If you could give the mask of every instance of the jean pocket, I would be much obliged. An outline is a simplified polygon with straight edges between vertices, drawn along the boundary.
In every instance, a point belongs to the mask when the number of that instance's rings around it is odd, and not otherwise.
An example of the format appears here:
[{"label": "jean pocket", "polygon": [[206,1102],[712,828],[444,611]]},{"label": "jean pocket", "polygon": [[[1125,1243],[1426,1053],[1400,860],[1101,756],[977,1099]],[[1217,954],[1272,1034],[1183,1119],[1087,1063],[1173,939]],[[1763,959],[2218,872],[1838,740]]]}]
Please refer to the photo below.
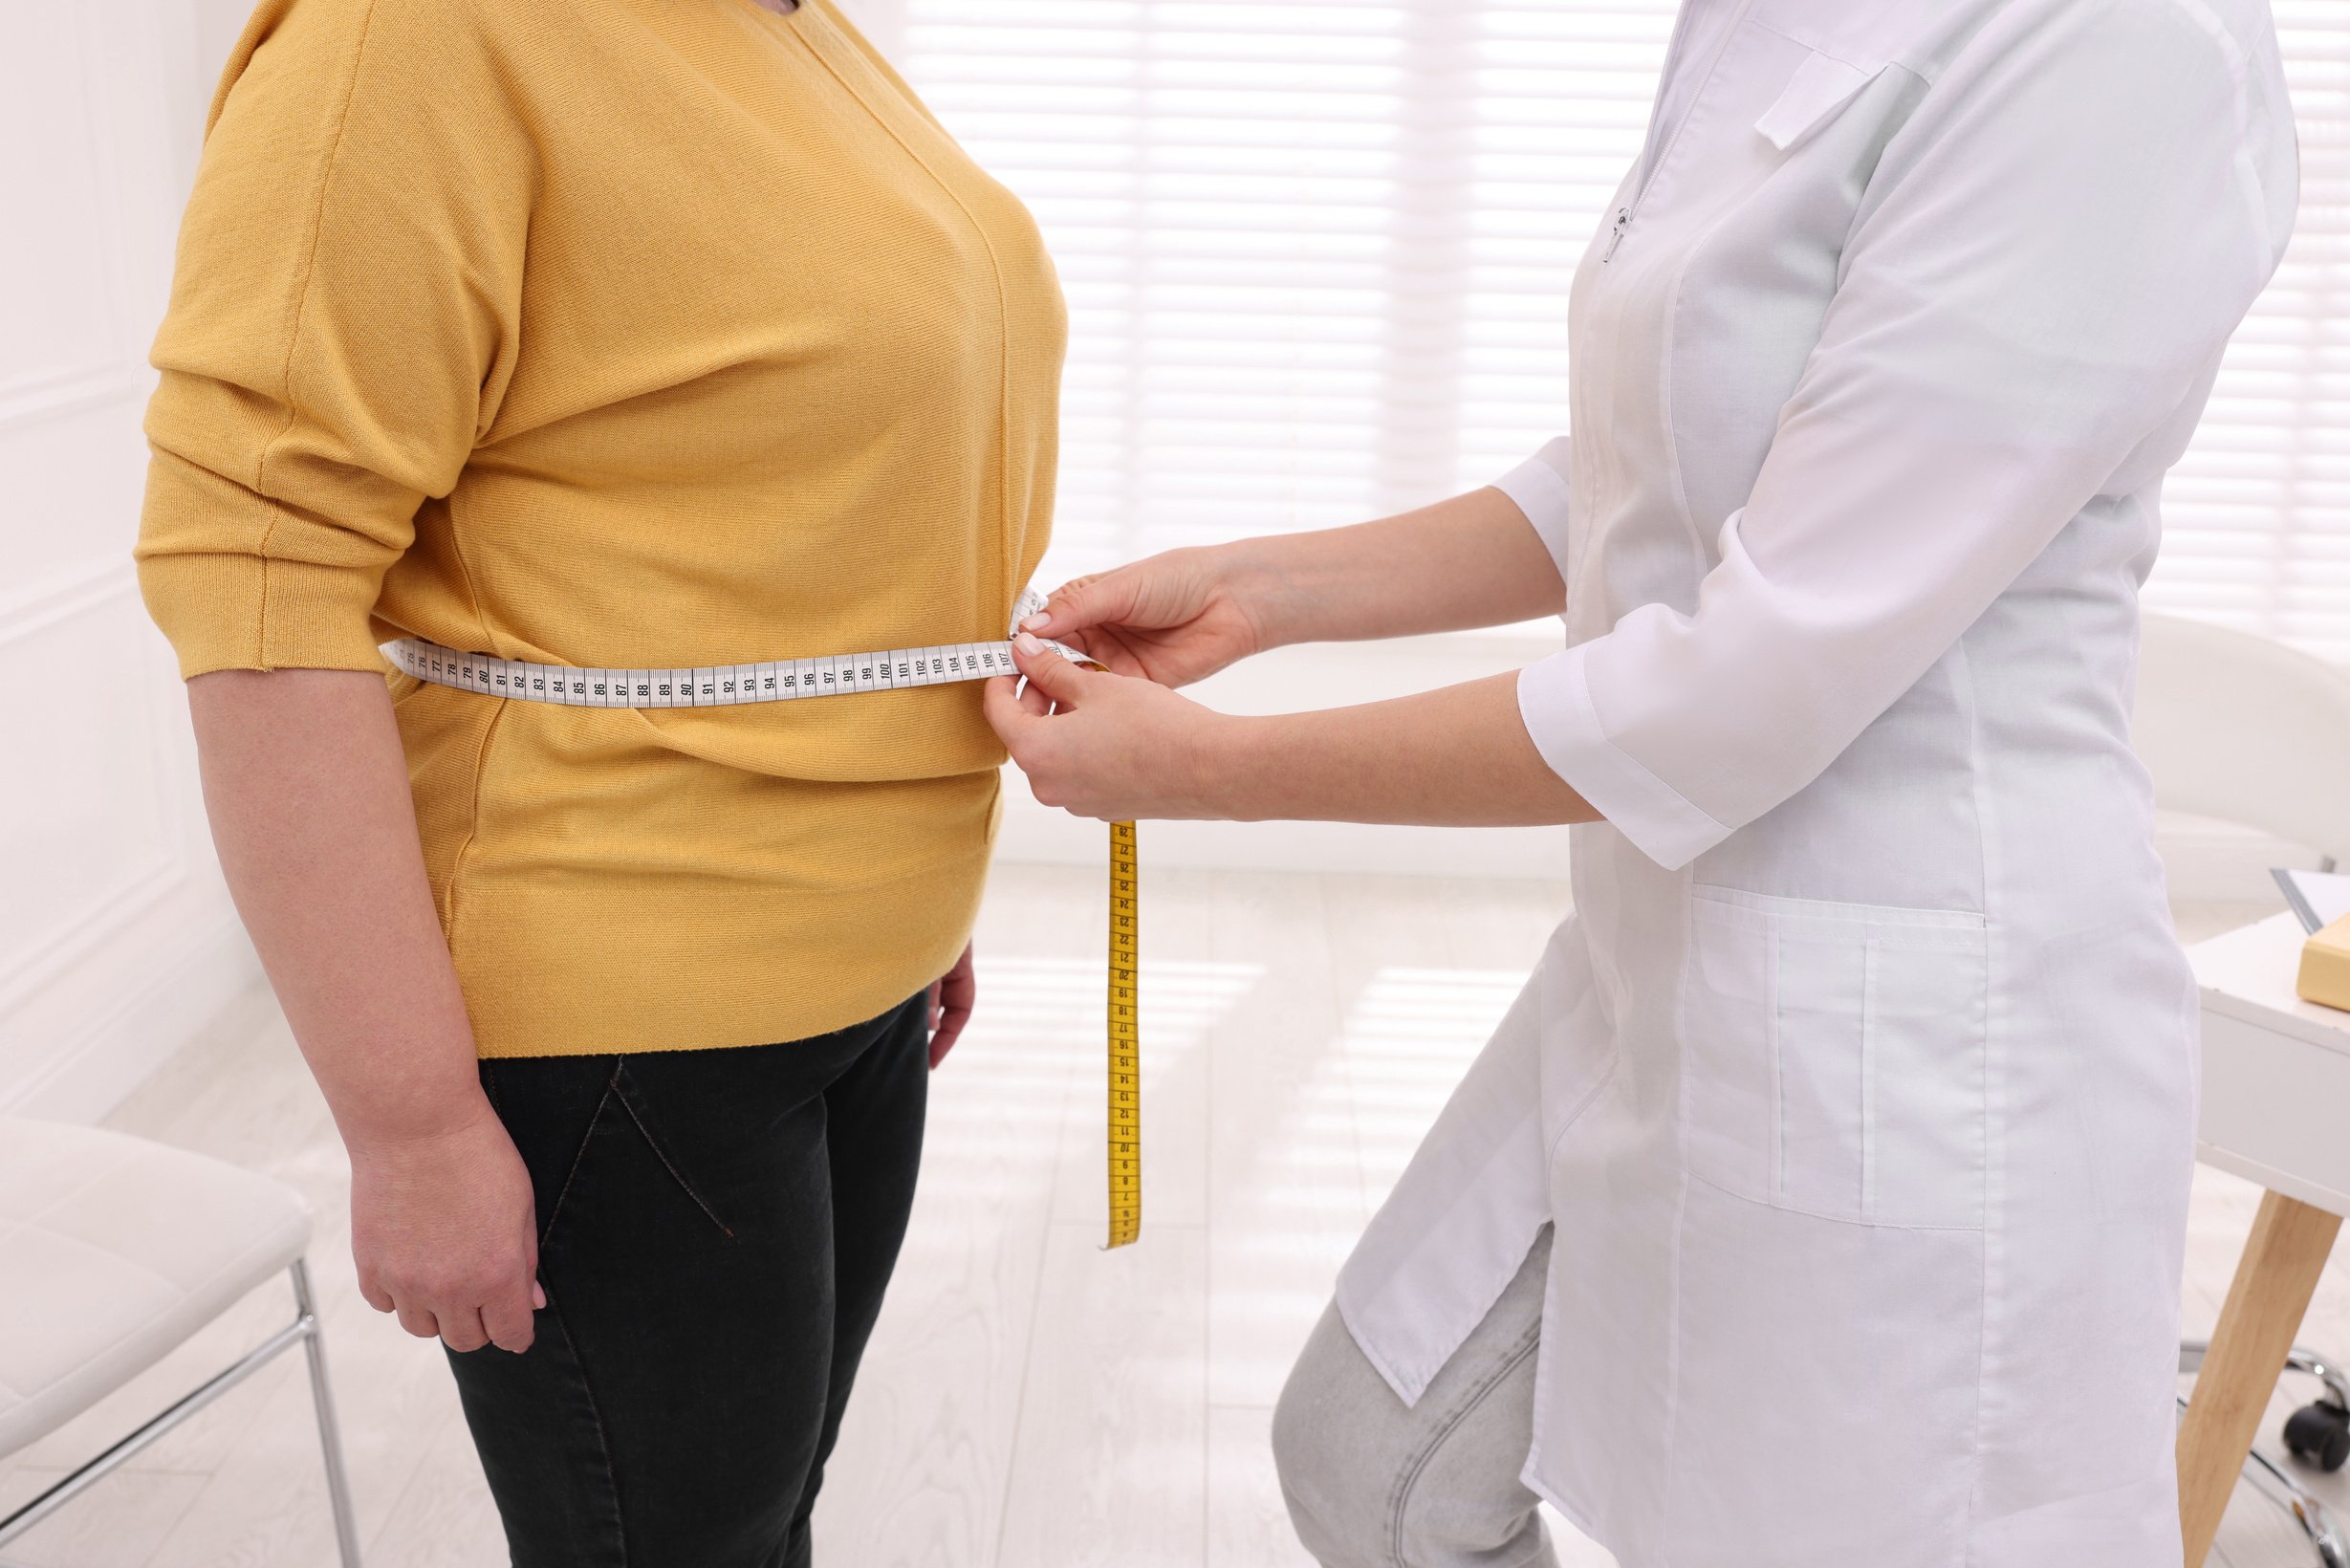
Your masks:
[{"label": "jean pocket", "polygon": [[1788,899],[1700,885],[1692,890],[1687,951],[1679,996],[1683,1116],[1690,1173],[1744,1198],[1824,1217],[1873,1224],[1973,1228],[1982,1224],[1986,1135],[1988,935],[1980,914]]},{"label": "jean pocket", "polygon": [[675,1150],[675,1144],[661,1126],[639,1076],[630,1072],[628,1057],[617,1057],[609,1088],[609,1100],[642,1141],[645,1148],[685,1196],[726,1238],[732,1239],[735,1230],[713,1208],[703,1186],[689,1176]]}]

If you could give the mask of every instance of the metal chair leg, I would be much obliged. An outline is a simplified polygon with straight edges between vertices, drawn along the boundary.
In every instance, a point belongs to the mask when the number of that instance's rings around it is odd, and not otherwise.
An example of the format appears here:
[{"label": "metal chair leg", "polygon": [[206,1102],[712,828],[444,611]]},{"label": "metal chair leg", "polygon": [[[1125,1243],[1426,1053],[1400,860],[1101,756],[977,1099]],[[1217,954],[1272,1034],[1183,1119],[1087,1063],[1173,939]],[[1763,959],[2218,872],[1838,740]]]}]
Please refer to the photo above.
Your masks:
[{"label": "metal chair leg", "polygon": [[298,1340],[305,1346],[321,1434],[330,1497],[342,1568],[359,1568],[356,1526],[326,1374],[318,1325],[304,1262],[298,1258],[290,1269],[298,1312],[296,1319],[129,1434],[14,1511],[0,1517],[0,1546],[12,1541],[154,1442],[262,1368]]},{"label": "metal chair leg", "polygon": [[[2255,1446],[2248,1454],[2243,1469],[2244,1477],[2274,1503],[2291,1515],[2317,1553],[2319,1568],[2350,1568],[2350,1543],[2329,1511],[2303,1487],[2294,1475]],[[2350,1404],[2350,1383],[2338,1366],[2312,1351],[2296,1346],[2288,1357],[2287,1369],[2318,1378],[2336,1405]],[[2180,1370],[2184,1375],[2199,1372],[2208,1350],[2207,1340],[2190,1339],[2181,1342]],[[2184,1397],[2178,1402],[2183,1411],[2187,1402]]]},{"label": "metal chair leg", "polygon": [[2256,1448],[2248,1456],[2244,1474],[2255,1487],[2292,1515],[2316,1551],[2321,1568],[2350,1568],[2350,1545],[2329,1512],[2290,1474]]},{"label": "metal chair leg", "polygon": [[2296,1346],[2290,1353],[2287,1363],[2288,1369],[2317,1378],[2325,1387],[2335,1406],[2350,1410],[2350,1377],[2340,1365],[2307,1348]]},{"label": "metal chair leg", "polygon": [[290,1274],[300,1321],[307,1325],[304,1345],[316,1419],[319,1428],[326,1481],[342,1568],[361,1568],[357,1526],[324,1354],[322,1333],[314,1303],[305,1259],[297,1258],[291,1267]]}]

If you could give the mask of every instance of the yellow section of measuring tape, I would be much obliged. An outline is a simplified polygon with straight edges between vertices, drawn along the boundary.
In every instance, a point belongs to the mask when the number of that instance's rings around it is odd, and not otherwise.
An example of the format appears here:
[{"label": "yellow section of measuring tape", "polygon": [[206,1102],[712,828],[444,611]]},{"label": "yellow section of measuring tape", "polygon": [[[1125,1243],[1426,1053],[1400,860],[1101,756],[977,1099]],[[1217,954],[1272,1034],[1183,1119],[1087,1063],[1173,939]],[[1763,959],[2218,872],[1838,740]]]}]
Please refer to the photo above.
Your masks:
[{"label": "yellow section of measuring tape", "polygon": [[1139,888],[1136,828],[1133,822],[1118,822],[1111,825],[1107,1020],[1107,1116],[1108,1248],[1122,1247],[1138,1239],[1142,1215],[1140,1121],[1138,944],[1139,932]]}]

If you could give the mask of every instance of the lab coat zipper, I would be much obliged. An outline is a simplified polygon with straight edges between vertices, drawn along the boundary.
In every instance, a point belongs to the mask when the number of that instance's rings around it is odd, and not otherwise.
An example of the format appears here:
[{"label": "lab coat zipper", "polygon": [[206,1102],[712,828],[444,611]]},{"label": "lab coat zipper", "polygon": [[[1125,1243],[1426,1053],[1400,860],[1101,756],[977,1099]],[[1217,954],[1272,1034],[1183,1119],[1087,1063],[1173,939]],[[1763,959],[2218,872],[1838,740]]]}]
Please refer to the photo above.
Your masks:
[{"label": "lab coat zipper", "polygon": [[1633,207],[1628,206],[1619,208],[1614,219],[1611,233],[1601,259],[1603,265],[1610,261],[1621,244],[1633,215]]},{"label": "lab coat zipper", "polygon": [[[1662,165],[1678,141],[1693,108],[1693,103],[1685,109],[1659,145],[1658,136],[1668,130],[1653,115],[1643,142],[1639,184],[1629,204],[1617,208],[1607,245],[1600,257],[1602,266],[1612,261]],[[1677,13],[1665,62],[1664,76],[1666,80],[1678,72],[1686,38],[1690,9],[1686,3]],[[1742,0],[1722,33],[1705,69],[1709,78],[1750,8],[1752,0]]]},{"label": "lab coat zipper", "polygon": [[[1617,208],[1608,241],[1600,259],[1603,266],[1612,260],[1663,158],[1657,137],[1665,129],[1659,117],[1663,103],[1661,95],[1653,109],[1643,138],[1639,169],[1639,184],[1629,204]],[[1689,24],[1689,6],[1685,4],[1677,10],[1663,66],[1663,78],[1669,80],[1679,64]]]}]

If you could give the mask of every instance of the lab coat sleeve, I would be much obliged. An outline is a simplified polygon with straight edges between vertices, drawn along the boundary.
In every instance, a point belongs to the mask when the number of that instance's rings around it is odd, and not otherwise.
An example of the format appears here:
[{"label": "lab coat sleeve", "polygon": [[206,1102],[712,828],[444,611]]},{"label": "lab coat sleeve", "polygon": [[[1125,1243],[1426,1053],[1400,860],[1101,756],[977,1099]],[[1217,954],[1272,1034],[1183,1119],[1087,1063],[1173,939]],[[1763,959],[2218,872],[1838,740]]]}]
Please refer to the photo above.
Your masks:
[{"label": "lab coat sleeve", "polygon": [[1518,702],[1529,732],[1551,766],[1643,852],[1668,868],[1685,864],[1806,786],[1928,670],[2095,495],[2143,487],[2178,455],[2187,402],[2201,397],[2228,338],[2278,260],[2294,200],[2290,129],[2262,123],[2247,74],[2273,70],[2274,56],[2248,55],[2195,0],[2032,0],[2003,11],[1955,58],[1887,143],[1846,236],[1839,286],[1746,505],[1725,522],[1693,608],[1643,604],[1599,636],[1521,672]]},{"label": "lab coat sleeve", "polygon": [[1494,485],[1519,508],[1543,542],[1564,581],[1568,564],[1569,497],[1569,439],[1562,437],[1549,442],[1536,453],[1495,481]]}]

